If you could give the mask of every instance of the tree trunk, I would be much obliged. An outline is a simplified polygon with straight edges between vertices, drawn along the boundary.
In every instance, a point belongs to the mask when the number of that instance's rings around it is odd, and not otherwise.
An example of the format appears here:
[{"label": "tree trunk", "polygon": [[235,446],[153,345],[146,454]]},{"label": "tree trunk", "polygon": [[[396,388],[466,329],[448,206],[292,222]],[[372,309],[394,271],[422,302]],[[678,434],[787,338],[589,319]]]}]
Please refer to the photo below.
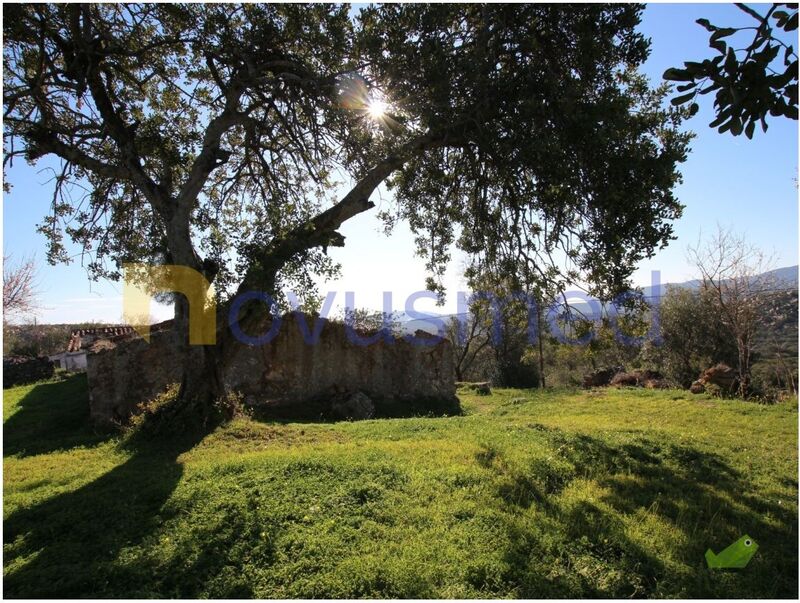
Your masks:
[{"label": "tree trunk", "polygon": [[749,342],[741,338],[737,338],[738,356],[739,393],[740,398],[744,398],[748,395],[750,388],[750,349]]},{"label": "tree trunk", "polygon": [[[216,345],[201,346],[188,344],[188,319],[184,317],[185,303],[181,300],[176,306],[176,334],[179,338],[183,369],[177,405],[179,416],[174,416],[174,420],[202,429],[209,429],[220,422],[231,419],[240,409],[237,401],[225,385],[225,375],[231,360],[243,343],[236,340],[228,324],[229,305],[217,306]],[[264,333],[269,327],[273,319],[271,312],[262,302],[254,301],[245,305],[237,317],[239,328],[246,333]],[[269,281],[267,290],[274,291],[274,285]]]},{"label": "tree trunk", "polygon": [[[344,237],[336,230],[347,220],[375,206],[368,197],[391,173],[402,166],[408,156],[428,148],[459,143],[454,139],[427,134],[408,142],[398,153],[385,158],[366,173],[338,203],[281,237],[277,237],[264,246],[258,258],[239,285],[237,295],[254,289],[274,293],[276,275],[286,264],[299,254],[315,247],[344,246]],[[227,313],[218,308],[217,321],[217,343],[213,346],[193,346],[188,344],[189,324],[189,308],[185,297],[176,297],[174,333],[177,338],[179,352],[177,358],[181,359],[183,371],[178,398],[169,411],[165,410],[163,414],[167,421],[175,423],[178,429],[196,427],[207,429],[220,419],[230,418],[235,409],[225,390],[224,375],[226,360],[231,356],[235,343],[226,324]],[[194,205],[188,201],[195,198],[200,189],[194,191],[192,183],[201,182],[191,178],[189,188],[183,192],[176,212],[168,211],[168,238],[172,262],[199,270],[211,283],[217,271],[209,272],[192,246],[189,216]],[[269,312],[250,303],[240,314],[239,325],[245,331],[263,324],[269,317]],[[156,206],[169,206],[154,192]]]},{"label": "tree trunk", "polygon": [[224,386],[223,367],[219,346],[191,346],[184,357],[182,380],[180,386],[178,403],[181,414],[185,414],[186,427],[204,429],[211,427],[221,419],[227,418],[226,405],[227,393]]},{"label": "tree trunk", "polygon": [[544,368],[543,345],[543,327],[541,315],[541,305],[538,299],[536,303],[537,323],[538,355],[539,365],[539,379],[540,389],[546,389]]},{"label": "tree trunk", "polygon": [[175,358],[165,358],[163,362],[179,362],[182,370],[182,374],[177,397],[165,407],[154,411],[152,430],[157,433],[204,432],[211,429],[220,422],[231,417],[232,413],[224,383],[224,360],[225,346],[220,338],[228,329],[218,328],[217,345],[190,345],[189,338],[188,305],[183,297],[176,297],[175,316],[173,327],[176,351]]}]

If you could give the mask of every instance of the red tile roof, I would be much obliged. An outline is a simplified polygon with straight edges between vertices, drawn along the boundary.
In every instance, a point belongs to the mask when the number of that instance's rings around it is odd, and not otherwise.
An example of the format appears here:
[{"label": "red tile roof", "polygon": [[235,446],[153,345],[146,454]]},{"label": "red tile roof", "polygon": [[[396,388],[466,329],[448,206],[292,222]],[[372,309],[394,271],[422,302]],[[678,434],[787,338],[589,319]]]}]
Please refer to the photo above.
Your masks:
[{"label": "red tile roof", "polygon": [[109,327],[103,327],[87,329],[80,329],[72,331],[69,343],[68,342],[67,352],[74,352],[81,351],[82,347],[90,344],[99,339],[112,339],[120,336],[133,334],[135,332],[133,327],[129,326],[111,326]]},{"label": "red tile roof", "polygon": [[[95,345],[95,342],[99,342],[103,341],[111,343],[114,348],[115,342],[132,337],[138,337],[134,327],[125,325],[110,326],[86,329],[80,329],[72,331],[67,350],[67,352],[74,352],[83,351],[92,352],[102,348],[109,347],[105,345]],[[171,329],[173,325],[173,318],[150,326],[150,332],[152,333]]]}]

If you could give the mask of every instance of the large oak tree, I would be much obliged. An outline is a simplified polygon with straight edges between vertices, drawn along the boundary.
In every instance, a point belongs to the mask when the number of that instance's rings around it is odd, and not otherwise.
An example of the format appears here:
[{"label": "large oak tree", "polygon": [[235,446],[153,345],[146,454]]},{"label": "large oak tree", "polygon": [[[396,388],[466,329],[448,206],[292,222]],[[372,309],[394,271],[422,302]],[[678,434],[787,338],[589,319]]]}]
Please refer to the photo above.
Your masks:
[{"label": "large oak tree", "polygon": [[[291,281],[307,287],[313,273],[329,274],[334,267],[324,251],[345,241],[337,229],[347,220],[374,207],[369,195],[383,182],[393,188],[395,202],[385,221],[409,220],[435,285],[453,244],[498,270],[523,271],[525,279],[561,283],[584,279],[603,295],[623,288],[637,261],[669,242],[681,207],[672,192],[689,138],[678,130],[682,113],[663,106],[665,88],[652,89],[638,70],[648,54],[648,42],[636,31],[641,5],[377,5],[353,17],[345,5],[26,4],[4,6],[4,141],[6,162],[20,156],[32,162],[48,154],[62,159],[51,210],[41,228],[49,237],[51,262],[66,260],[65,236],[87,250],[91,276],[119,278],[123,262],[173,263],[195,268],[216,284],[220,297],[217,346],[186,345],[187,307],[176,303],[176,330],[183,343],[182,419],[210,416],[213,400],[224,393],[223,378],[234,341],[226,324],[227,305],[235,293],[253,289],[274,293]],[[269,315],[251,303],[240,315],[245,329],[260,330]],[[352,179],[353,187],[337,199],[331,181],[341,173]],[[80,200],[64,194],[77,183],[90,191]],[[387,104],[386,115],[368,109],[375,99]]]}]

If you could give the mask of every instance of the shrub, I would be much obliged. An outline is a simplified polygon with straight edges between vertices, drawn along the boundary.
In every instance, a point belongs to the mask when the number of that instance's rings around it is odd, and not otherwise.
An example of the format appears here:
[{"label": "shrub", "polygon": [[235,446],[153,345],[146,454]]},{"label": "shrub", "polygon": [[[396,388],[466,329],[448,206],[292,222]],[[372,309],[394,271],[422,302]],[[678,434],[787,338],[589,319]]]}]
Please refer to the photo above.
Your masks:
[{"label": "shrub", "polygon": [[7,388],[18,385],[31,383],[52,377],[54,374],[54,365],[47,357],[32,357],[14,356],[16,357],[5,358],[3,362],[3,387]]}]

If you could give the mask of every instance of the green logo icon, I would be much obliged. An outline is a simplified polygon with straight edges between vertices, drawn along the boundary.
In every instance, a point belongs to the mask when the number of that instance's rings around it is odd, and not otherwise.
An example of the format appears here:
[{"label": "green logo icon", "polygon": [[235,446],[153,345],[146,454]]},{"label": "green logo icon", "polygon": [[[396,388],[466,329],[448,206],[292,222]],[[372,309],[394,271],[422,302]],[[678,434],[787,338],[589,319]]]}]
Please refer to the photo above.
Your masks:
[{"label": "green logo icon", "polygon": [[745,535],[716,555],[711,549],[706,550],[705,557],[709,568],[716,569],[722,569],[745,568],[753,556],[758,549],[758,545],[749,535]]}]

